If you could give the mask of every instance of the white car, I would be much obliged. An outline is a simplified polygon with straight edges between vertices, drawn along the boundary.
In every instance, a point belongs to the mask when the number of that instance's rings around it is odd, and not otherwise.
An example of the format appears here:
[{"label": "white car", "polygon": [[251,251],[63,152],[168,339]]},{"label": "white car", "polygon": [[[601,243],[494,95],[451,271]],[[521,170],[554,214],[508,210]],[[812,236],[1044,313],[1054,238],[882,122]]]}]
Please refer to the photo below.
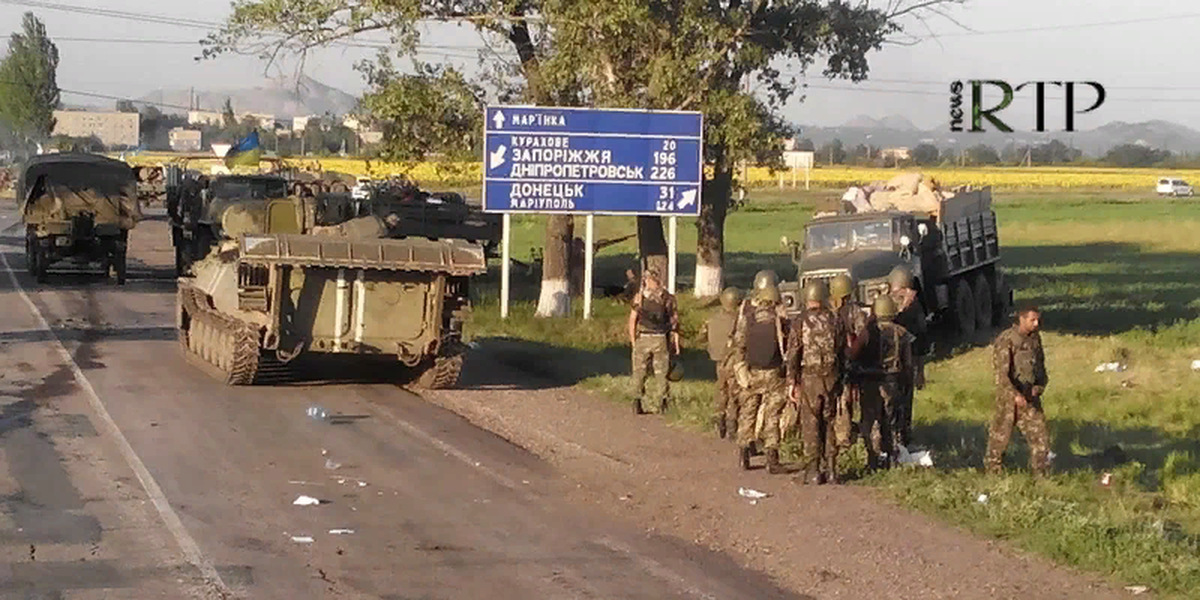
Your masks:
[{"label": "white car", "polygon": [[1156,188],[1156,192],[1161,196],[1186,196],[1190,197],[1194,195],[1193,187],[1181,179],[1164,177],[1159,179]]}]

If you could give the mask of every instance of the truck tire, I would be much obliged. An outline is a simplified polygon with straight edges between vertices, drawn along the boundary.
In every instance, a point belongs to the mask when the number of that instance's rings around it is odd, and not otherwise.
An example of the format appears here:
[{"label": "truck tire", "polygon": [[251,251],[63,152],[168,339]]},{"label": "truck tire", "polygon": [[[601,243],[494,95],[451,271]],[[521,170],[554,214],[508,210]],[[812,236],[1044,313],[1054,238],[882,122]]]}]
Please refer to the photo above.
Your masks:
[{"label": "truck tire", "polygon": [[127,267],[127,259],[126,252],[122,250],[115,255],[112,260],[112,265],[117,285],[124,285],[126,281]]},{"label": "truck tire", "polygon": [[961,341],[970,341],[974,336],[976,328],[975,304],[971,288],[965,278],[959,278],[954,289],[954,311],[955,321]]},{"label": "truck tire", "polygon": [[979,331],[988,331],[992,328],[994,311],[993,306],[994,298],[991,285],[989,283],[989,279],[986,274],[980,273],[976,275],[973,290],[975,305],[976,329]]},{"label": "truck tire", "polygon": [[38,267],[37,262],[36,245],[36,238],[28,234],[26,237],[25,249],[26,255],[26,265],[27,271],[30,276],[36,276]]}]

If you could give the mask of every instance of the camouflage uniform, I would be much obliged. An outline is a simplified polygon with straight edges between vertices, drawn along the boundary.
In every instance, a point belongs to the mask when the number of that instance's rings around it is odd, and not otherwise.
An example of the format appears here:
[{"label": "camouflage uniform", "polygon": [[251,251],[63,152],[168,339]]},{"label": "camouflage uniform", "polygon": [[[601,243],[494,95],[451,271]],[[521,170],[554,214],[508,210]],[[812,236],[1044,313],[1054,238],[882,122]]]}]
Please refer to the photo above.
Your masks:
[{"label": "camouflage uniform", "polygon": [[861,386],[854,374],[860,357],[852,355],[856,345],[865,344],[868,338],[868,314],[866,308],[848,297],[841,306],[836,309],[839,323],[846,336],[846,343],[841,364],[841,378],[835,396],[839,399],[836,426],[838,444],[844,448],[849,447],[852,442],[853,414],[854,407],[860,403]]},{"label": "camouflage uniform", "polygon": [[670,335],[679,331],[677,304],[675,297],[664,288],[653,290],[644,290],[635,297],[631,309],[637,312],[636,336],[632,351],[632,391],[636,398],[635,408],[639,412],[646,394],[647,366],[652,366],[657,390],[654,397],[660,406],[665,405],[669,392],[668,374],[671,354]]},{"label": "camouflage uniform", "polygon": [[714,396],[713,418],[721,430],[736,422],[738,414],[736,392],[731,386],[733,378],[729,359],[733,329],[738,314],[734,311],[719,309],[705,322],[702,333],[706,338],[709,356],[715,363],[717,377]]},{"label": "camouflage uniform", "polygon": [[895,289],[889,293],[899,310],[894,322],[905,329],[913,338],[913,361],[911,365],[914,374],[907,380],[911,381],[899,389],[899,400],[897,404],[893,426],[901,444],[906,446],[911,444],[911,424],[916,383],[923,384],[923,371],[922,358],[926,352],[925,344],[927,336],[926,314],[917,296],[917,292],[910,288]]},{"label": "camouflage uniform", "polygon": [[826,308],[804,310],[792,324],[787,345],[787,367],[788,381],[800,387],[800,421],[805,477],[811,479],[818,471],[824,473],[829,481],[836,475],[836,461],[838,450],[834,425],[837,409],[835,391],[840,376],[841,360],[844,354],[846,334],[837,316]]},{"label": "camouflage uniform", "polygon": [[[786,386],[783,369],[784,309],[781,304],[747,299],[739,311],[730,348],[733,374],[745,368],[748,375],[748,384],[738,391],[737,432],[737,445],[742,448],[750,446],[757,439],[756,428],[760,406],[764,406],[767,421],[762,431],[764,446],[768,449],[777,449],[779,442],[778,412],[786,401]],[[776,348],[767,347],[768,343],[774,344]],[[769,334],[774,330],[774,340]]]},{"label": "camouflage uniform", "polygon": [[[1043,475],[1048,468],[1049,441],[1041,399],[1041,394],[1048,382],[1043,348],[1039,332],[1024,335],[1016,325],[997,336],[993,348],[993,361],[996,391],[996,409],[990,425],[985,467],[988,472],[997,473],[1001,470],[1002,456],[1009,443],[1014,425],[1020,428],[1030,448],[1031,469],[1035,475]],[[1019,393],[1027,399],[1025,406],[1016,406],[1015,397]]]},{"label": "camouflage uniform", "polygon": [[[904,391],[911,387],[913,371],[913,358],[912,351],[914,338],[902,325],[881,320],[871,323],[869,330],[869,341],[862,353],[862,417],[860,423],[860,432],[868,452],[868,469],[874,469],[885,465],[895,456],[900,439],[895,413]],[[881,463],[881,455],[888,457],[888,461]]]}]

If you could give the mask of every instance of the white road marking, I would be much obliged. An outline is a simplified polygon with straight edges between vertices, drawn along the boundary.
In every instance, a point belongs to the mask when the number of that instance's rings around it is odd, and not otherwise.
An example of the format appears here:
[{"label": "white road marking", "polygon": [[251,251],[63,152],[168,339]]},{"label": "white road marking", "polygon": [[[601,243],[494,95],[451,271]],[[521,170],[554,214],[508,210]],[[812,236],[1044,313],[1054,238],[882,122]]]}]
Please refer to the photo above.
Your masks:
[{"label": "white road marking", "polygon": [[109,413],[92,385],[40,311],[20,284],[4,252],[0,252],[0,259],[13,287],[25,303],[44,331],[48,333],[61,357],[72,372],[75,380],[85,392],[90,406],[116,444],[127,464],[133,471],[155,507],[168,531],[175,539],[187,561],[199,570],[201,574],[222,596],[231,597],[232,593],[210,561],[205,557],[194,538],[190,535],[158,484],[134,450]]}]

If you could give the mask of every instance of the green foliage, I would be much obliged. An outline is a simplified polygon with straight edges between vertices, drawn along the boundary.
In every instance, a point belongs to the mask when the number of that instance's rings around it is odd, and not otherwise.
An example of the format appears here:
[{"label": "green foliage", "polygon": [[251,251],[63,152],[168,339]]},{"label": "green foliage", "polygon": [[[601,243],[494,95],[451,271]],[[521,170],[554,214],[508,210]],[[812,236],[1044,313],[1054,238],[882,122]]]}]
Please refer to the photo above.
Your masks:
[{"label": "green foliage", "polygon": [[814,160],[819,161],[826,161],[826,164],[845,164],[847,157],[847,153],[841,140],[835,139],[823,145],[816,153]]},{"label": "green foliage", "polygon": [[1166,150],[1162,150],[1138,144],[1123,144],[1114,147],[1107,152],[1103,160],[1110,165],[1121,167],[1151,167],[1168,160],[1172,157],[1172,153]]},{"label": "green foliage", "polygon": [[914,163],[918,165],[934,165],[938,163],[939,159],[939,152],[937,147],[928,143],[922,143],[915,146],[911,152],[911,157]]},{"label": "green foliage", "polygon": [[1000,159],[999,155],[995,149],[985,144],[980,144],[968,148],[965,152],[967,162],[972,165],[994,165],[998,163]]},{"label": "green foliage", "polygon": [[0,121],[17,133],[29,139],[47,139],[54,129],[53,111],[59,107],[60,93],[56,81],[56,73],[59,60],[58,50],[47,35],[44,24],[30,12],[24,15],[21,32],[12,34],[9,42],[7,55],[0,63]]}]

